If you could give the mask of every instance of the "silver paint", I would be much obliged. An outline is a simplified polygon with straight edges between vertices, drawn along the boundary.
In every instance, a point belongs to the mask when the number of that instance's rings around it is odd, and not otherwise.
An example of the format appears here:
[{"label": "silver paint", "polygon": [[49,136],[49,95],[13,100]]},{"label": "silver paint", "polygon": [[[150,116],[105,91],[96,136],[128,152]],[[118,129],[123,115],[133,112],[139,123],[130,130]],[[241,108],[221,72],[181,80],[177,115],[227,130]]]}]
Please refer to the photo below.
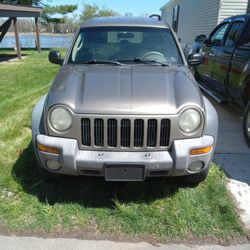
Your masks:
[{"label": "silver paint", "polygon": [[[184,64],[179,66],[162,67],[158,65],[126,65],[122,66],[106,65],[75,65],[66,63],[79,30],[75,34],[63,64],[46,98],[42,98],[35,108],[32,115],[32,132],[34,149],[42,167],[46,169],[45,164],[47,159],[59,160],[62,166],[58,173],[76,175],[83,174],[82,170],[98,170],[102,176],[105,162],[133,164],[140,163],[144,164],[146,168],[146,175],[150,176],[150,171],[157,170],[167,170],[169,176],[174,176],[191,174],[187,169],[190,163],[197,161],[203,161],[206,169],[213,155],[213,151],[205,155],[189,156],[189,152],[192,148],[211,146],[216,144],[218,129],[218,119],[216,111],[212,105],[201,93],[195,80],[188,67],[177,38],[170,27],[162,22],[147,18],[117,18],[101,18],[90,20],[80,27],[115,26],[144,26],[170,29],[173,35]],[[139,149],[130,148],[126,150],[120,148],[110,149],[106,145],[101,149],[92,145],[86,149],[81,144],[81,118],[88,118],[93,121],[96,117],[106,120],[113,117],[118,120],[124,118],[134,119],[138,118],[146,120],[151,118],[159,120],[166,118],[171,120],[170,141],[169,147],[163,148],[157,146],[153,150],[144,146]],[[73,123],[71,129],[62,133],[53,130],[49,124],[47,118],[50,113],[51,108],[58,105],[63,105],[69,108],[73,117]],[[196,108],[203,117],[201,127],[192,134],[185,134],[178,128],[178,118],[181,112],[190,107]],[[47,146],[57,147],[61,149],[61,155],[39,152],[36,145],[38,142]]]}]

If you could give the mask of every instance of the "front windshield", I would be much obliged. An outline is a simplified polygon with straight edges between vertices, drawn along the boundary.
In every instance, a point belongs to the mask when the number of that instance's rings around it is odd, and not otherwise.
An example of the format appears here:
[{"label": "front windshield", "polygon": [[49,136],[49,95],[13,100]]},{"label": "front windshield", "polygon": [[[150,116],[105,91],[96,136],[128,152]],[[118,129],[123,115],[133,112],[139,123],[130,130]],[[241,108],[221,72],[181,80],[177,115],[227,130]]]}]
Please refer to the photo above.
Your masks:
[{"label": "front windshield", "polygon": [[132,63],[140,61],[152,61],[170,64],[183,64],[177,46],[169,29],[165,28],[137,27],[91,27],[89,28],[82,28],[79,33],[72,50],[68,62],[79,64],[95,60],[110,61],[117,61],[125,63]]}]

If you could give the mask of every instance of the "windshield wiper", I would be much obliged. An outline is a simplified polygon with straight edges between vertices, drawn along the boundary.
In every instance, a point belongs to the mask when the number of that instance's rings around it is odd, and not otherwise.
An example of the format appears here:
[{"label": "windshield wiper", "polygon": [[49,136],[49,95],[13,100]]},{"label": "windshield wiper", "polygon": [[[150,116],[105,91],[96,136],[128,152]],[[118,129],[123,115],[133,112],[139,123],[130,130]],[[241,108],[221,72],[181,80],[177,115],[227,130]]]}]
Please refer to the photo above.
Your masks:
[{"label": "windshield wiper", "polygon": [[123,64],[117,61],[103,60],[90,60],[84,63],[87,64],[111,64],[115,65],[122,66]]},{"label": "windshield wiper", "polygon": [[133,61],[135,62],[148,64],[155,63],[161,64],[160,65],[165,67],[169,67],[169,64],[164,63],[156,60],[146,60],[139,58],[134,58]]}]

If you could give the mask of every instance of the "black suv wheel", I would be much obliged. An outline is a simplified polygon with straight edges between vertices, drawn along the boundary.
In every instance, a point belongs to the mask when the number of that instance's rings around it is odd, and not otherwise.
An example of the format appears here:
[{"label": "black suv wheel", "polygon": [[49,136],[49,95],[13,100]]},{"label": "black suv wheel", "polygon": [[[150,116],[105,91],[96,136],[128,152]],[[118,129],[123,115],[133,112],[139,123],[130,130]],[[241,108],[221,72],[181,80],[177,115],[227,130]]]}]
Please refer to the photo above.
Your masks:
[{"label": "black suv wheel", "polygon": [[243,123],[243,131],[245,140],[248,146],[250,147],[250,101],[249,101],[246,107],[244,112]]}]

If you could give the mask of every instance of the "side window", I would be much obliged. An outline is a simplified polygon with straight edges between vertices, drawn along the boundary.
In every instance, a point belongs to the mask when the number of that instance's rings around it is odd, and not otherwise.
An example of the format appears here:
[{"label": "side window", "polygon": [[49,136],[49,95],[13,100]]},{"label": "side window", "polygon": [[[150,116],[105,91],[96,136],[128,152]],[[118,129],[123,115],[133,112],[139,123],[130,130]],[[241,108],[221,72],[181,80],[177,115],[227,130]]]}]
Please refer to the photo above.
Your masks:
[{"label": "side window", "polygon": [[210,38],[210,41],[211,45],[217,46],[221,46],[223,43],[224,37],[226,32],[229,25],[229,23],[225,23],[218,27],[218,28],[212,35]]},{"label": "side window", "polygon": [[237,22],[233,23],[227,37],[225,44],[225,46],[230,47],[232,47],[236,45],[239,39],[241,34],[244,27],[244,22]]},{"label": "side window", "polygon": [[250,44],[250,21],[245,29],[244,28],[243,34],[239,43],[239,45],[245,45],[249,46]]}]

